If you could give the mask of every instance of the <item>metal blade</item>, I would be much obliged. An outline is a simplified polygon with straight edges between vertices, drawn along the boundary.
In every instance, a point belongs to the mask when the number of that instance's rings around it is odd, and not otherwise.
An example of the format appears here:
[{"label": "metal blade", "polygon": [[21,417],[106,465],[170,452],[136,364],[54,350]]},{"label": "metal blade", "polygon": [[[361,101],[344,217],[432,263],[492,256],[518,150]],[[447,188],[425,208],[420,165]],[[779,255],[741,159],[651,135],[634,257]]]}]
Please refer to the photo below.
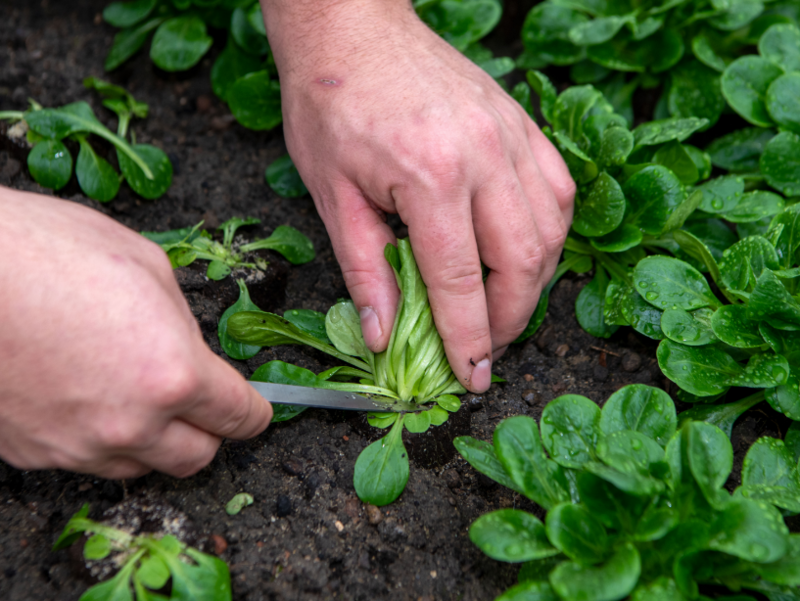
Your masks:
[{"label": "metal blade", "polygon": [[250,381],[250,385],[262,396],[272,403],[310,407],[364,411],[389,412],[401,410],[401,403],[384,403],[375,401],[367,397],[341,391],[262,382]]}]

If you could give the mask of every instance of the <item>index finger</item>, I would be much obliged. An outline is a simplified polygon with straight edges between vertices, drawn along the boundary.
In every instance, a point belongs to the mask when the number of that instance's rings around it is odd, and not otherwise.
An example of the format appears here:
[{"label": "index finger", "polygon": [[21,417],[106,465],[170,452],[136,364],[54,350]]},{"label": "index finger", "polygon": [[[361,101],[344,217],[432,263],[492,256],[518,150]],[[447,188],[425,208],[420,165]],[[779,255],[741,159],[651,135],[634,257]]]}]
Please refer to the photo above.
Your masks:
[{"label": "index finger", "polygon": [[412,205],[407,202],[398,202],[401,216],[408,227],[412,248],[424,282],[428,288],[428,294],[436,327],[442,338],[449,363],[460,383],[473,392],[483,392],[490,387],[492,346],[485,290],[483,284],[481,264],[473,226],[470,193],[465,189],[455,191],[446,199],[440,195],[437,202],[417,202]]}]

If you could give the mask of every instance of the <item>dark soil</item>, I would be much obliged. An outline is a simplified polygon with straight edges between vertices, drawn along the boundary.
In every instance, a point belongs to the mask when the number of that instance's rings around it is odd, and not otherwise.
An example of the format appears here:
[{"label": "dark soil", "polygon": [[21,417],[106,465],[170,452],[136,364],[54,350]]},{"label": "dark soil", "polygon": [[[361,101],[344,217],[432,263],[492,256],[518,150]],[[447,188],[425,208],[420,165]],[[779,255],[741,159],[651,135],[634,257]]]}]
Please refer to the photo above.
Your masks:
[{"label": "dark soil", "polygon": [[[364,416],[343,411],[309,410],[292,421],[271,426],[263,435],[246,442],[225,441],[212,465],[183,481],[155,473],[126,483],[57,471],[22,472],[0,462],[0,600],[76,600],[92,581],[76,552],[49,550],[68,518],[84,503],[92,504],[91,517],[120,514],[120,502],[164,508],[138,521],[147,526],[177,510],[187,538],[225,560],[230,565],[235,600],[296,599],[488,600],[515,582],[517,567],[489,560],[468,541],[467,526],[482,513],[502,507],[520,507],[541,514],[529,501],[475,473],[452,449],[440,432],[408,443],[413,464],[407,488],[398,502],[377,511],[360,503],[352,487],[353,466],[358,453],[381,432],[366,425]],[[263,223],[246,231],[246,236],[265,236],[280,224],[291,224],[311,237],[319,255],[310,265],[292,266],[272,252],[267,276],[249,286],[255,303],[268,312],[301,307],[323,311],[347,292],[324,229],[310,198],[289,200],[274,196],[263,180],[264,167],[286,151],[280,130],[269,133],[251,132],[231,122],[226,107],[212,95],[208,73],[220,44],[193,71],[177,74],[162,73],[141,55],[108,77],[150,104],[150,118],[132,125],[138,140],[162,147],[174,161],[175,181],[166,196],[154,202],[140,200],[124,184],[117,198],[105,206],[85,198],[74,181],[58,194],[67,201],[88,205],[137,230],[163,230],[192,225],[203,219],[209,228],[233,216],[259,216]],[[587,275],[564,279],[554,290],[548,315],[537,338],[511,348],[494,369],[506,381],[483,395],[466,395],[461,414],[451,420],[451,436],[466,433],[488,441],[495,426],[506,416],[524,414],[538,418],[547,402],[564,393],[582,394],[600,403],[621,386],[636,383],[667,387],[654,359],[655,343],[624,328],[608,341],[593,338],[578,327],[572,307]],[[35,2],[5,2],[0,27],[0,109],[24,109],[29,96],[48,107],[86,99],[104,122],[113,124],[112,116],[80,83],[86,75],[103,76],[102,63],[115,32],[99,19],[104,1]],[[237,298],[234,280],[212,283],[193,265],[175,273],[211,348],[221,354],[216,332],[217,318]],[[281,359],[318,371],[332,366],[325,355],[296,346],[266,349],[247,362],[230,362],[246,377],[268,360]],[[770,411],[758,407],[734,429],[738,473],[744,451],[759,435],[782,435],[786,426]],[[0,133],[0,185],[51,194],[34,183],[26,170],[24,152]],[[233,517],[224,513],[225,502],[242,490],[253,495],[256,503]]]}]

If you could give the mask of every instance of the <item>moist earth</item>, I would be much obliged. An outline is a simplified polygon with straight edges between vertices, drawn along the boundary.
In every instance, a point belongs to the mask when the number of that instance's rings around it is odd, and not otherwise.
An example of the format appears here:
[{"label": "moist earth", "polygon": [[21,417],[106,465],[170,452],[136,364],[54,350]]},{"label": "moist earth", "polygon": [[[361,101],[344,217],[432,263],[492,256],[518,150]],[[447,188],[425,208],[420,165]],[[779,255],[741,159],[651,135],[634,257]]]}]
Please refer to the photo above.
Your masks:
[{"label": "moist earth", "polygon": [[[468,527],[479,515],[498,508],[515,507],[543,515],[530,501],[478,474],[452,450],[451,436],[466,434],[488,441],[500,420],[516,414],[539,418],[546,403],[563,394],[582,394],[600,404],[619,387],[638,382],[671,390],[655,363],[655,343],[624,327],[608,340],[595,339],[581,330],[574,317],[574,300],[589,276],[571,274],[555,287],[544,324],[535,338],[511,348],[493,369],[508,382],[494,385],[485,395],[464,395],[462,409],[447,429],[406,437],[412,464],[408,485],[399,500],[381,509],[362,505],[352,488],[353,467],[359,452],[382,432],[367,425],[364,414],[313,409],[288,422],[273,425],[252,441],[225,441],[211,464],[193,477],[181,480],[154,473],[136,480],[114,481],[60,471],[20,471],[0,461],[0,600],[76,600],[94,582],[77,549],[51,552],[50,548],[70,516],[85,503],[91,503],[91,517],[125,515],[146,531],[178,519],[184,538],[229,563],[235,600],[387,599],[416,601],[492,599],[516,581],[517,567],[487,559],[468,539]],[[103,74],[102,63],[115,31],[100,19],[104,1],[4,3],[0,25],[0,110],[24,110],[30,97],[49,107],[86,99],[105,123],[114,126],[114,118],[80,82],[91,74],[124,86],[150,106],[150,117],[132,124],[137,140],[161,147],[169,156],[175,169],[173,185],[162,199],[144,202],[123,185],[117,198],[104,206],[83,196],[74,180],[57,195],[95,209],[136,230],[164,230],[192,225],[203,219],[210,230],[232,216],[256,216],[262,224],[240,230],[247,238],[264,237],[282,223],[298,228],[312,239],[318,255],[312,263],[294,267],[274,252],[262,251],[271,263],[264,274],[247,273],[252,298],[262,309],[279,313],[295,307],[323,311],[348,292],[322,223],[310,198],[285,199],[275,195],[264,182],[263,169],[286,151],[281,131],[252,132],[236,124],[210,89],[209,69],[224,39],[192,70],[174,75],[158,70],[142,53],[111,74]],[[278,358],[319,372],[334,365],[327,356],[311,349],[285,346],[265,349],[246,363],[224,358],[215,332],[219,316],[238,296],[234,280],[208,281],[201,265],[176,270],[176,276],[209,345],[247,378],[264,362]],[[788,423],[763,404],[739,420],[733,434],[736,461],[729,487],[736,486],[744,452],[760,436],[785,434]],[[25,149],[11,142],[0,128],[0,185],[52,195],[32,180],[25,165]],[[225,503],[238,492],[250,492],[256,502],[233,517],[225,514]],[[524,11],[512,3],[507,13],[518,22],[505,21],[498,30],[515,40]],[[97,142],[96,148],[113,163],[113,149]],[[399,219],[389,219],[399,236],[407,233]]]}]

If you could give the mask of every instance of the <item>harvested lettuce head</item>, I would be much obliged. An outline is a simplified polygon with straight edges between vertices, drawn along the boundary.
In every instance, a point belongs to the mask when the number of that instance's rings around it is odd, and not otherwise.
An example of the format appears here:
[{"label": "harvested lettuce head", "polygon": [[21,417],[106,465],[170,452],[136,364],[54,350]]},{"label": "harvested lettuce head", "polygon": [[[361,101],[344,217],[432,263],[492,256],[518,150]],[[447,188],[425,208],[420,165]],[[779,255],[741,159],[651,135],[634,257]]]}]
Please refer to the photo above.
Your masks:
[{"label": "harvested lettuce head", "polygon": [[[411,433],[423,433],[432,425],[440,425],[447,421],[449,412],[459,411],[460,401],[455,395],[467,392],[457,380],[447,360],[442,340],[434,324],[426,287],[423,282],[408,239],[401,239],[397,246],[387,245],[384,255],[394,270],[401,293],[401,298],[388,348],[384,352],[374,353],[368,349],[363,339],[358,311],[350,300],[337,302],[326,315],[306,310],[287,311],[283,317],[262,311],[233,312],[228,318],[225,332],[221,325],[220,336],[224,349],[230,338],[249,348],[252,356],[264,345],[304,344],[329,354],[348,364],[330,369],[318,375],[306,369],[280,361],[272,361],[261,366],[252,376],[251,380],[340,390],[365,395],[386,403],[386,413],[369,413],[368,422],[375,427],[391,429],[388,435],[365,448],[355,464],[354,481],[356,491],[362,501],[384,506],[398,497],[404,488],[409,474],[408,458],[402,440],[403,427]],[[285,421],[304,409],[275,404],[273,421]]]}]

